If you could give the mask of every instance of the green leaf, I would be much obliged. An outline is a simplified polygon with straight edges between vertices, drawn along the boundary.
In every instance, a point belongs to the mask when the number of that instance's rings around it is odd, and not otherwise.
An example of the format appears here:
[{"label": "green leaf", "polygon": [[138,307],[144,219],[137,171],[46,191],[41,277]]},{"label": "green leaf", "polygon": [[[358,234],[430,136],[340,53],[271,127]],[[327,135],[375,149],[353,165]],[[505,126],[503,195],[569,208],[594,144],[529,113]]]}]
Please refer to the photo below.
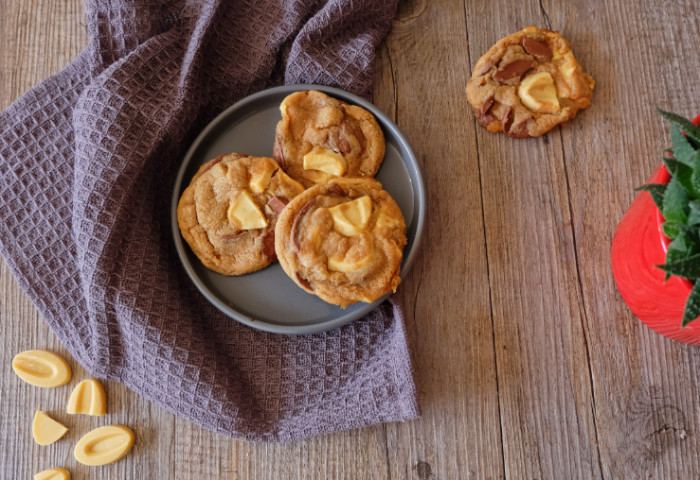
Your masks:
[{"label": "green leaf", "polygon": [[635,190],[642,191],[646,191],[650,193],[654,202],[659,209],[659,210],[663,210],[663,202],[664,194],[667,188],[667,184],[646,184],[638,188]]},{"label": "green leaf", "polygon": [[689,211],[687,223],[688,227],[699,226],[700,224],[700,207],[699,202],[691,202],[689,205]]},{"label": "green leaf", "polygon": [[692,180],[693,168],[679,161],[673,157],[664,158],[664,163],[668,169],[672,177],[674,178],[682,184],[686,191],[696,198],[700,198],[700,189],[696,189]]},{"label": "green leaf", "polygon": [[[696,192],[700,192],[700,152],[695,151],[690,157],[690,161],[692,165],[693,171],[690,178],[693,191]],[[700,196],[693,192],[693,194],[696,198]]]},{"label": "green leaf", "polygon": [[665,263],[672,263],[677,262],[689,256],[689,248],[688,237],[684,232],[680,230],[668,247]]},{"label": "green leaf", "polygon": [[678,160],[687,165],[694,167],[693,156],[697,153],[686,137],[679,126],[672,124],[670,128],[673,148],[672,149],[673,156]]},{"label": "green leaf", "polygon": [[671,112],[667,112],[657,107],[657,111],[672,124],[677,125],[680,129],[684,131],[688,138],[692,139],[696,144],[700,144],[700,127],[694,125],[691,121]]},{"label": "green leaf", "polygon": [[696,253],[677,261],[671,262],[667,262],[662,265],[657,266],[670,274],[693,280],[700,278],[700,253]]},{"label": "green leaf", "polygon": [[696,320],[700,314],[700,282],[695,282],[690,294],[686,302],[684,313],[682,321],[682,326],[684,327],[692,321]]},{"label": "green leaf", "polygon": [[[664,234],[672,240],[677,238],[681,232],[684,224],[676,221],[672,221],[666,220],[662,225],[662,229]],[[667,259],[668,262],[668,256]]]},{"label": "green leaf", "polygon": [[687,221],[687,215],[689,199],[686,190],[679,180],[674,177],[669,182],[664,196],[662,212],[664,219],[668,221],[676,221],[686,223]]},{"label": "green leaf", "polygon": [[[669,245],[666,254],[665,262],[668,264],[678,262],[682,260],[690,255],[686,232],[679,231],[675,236],[675,237]],[[669,279],[671,275],[670,273],[666,272],[665,281]],[[664,231],[666,226],[669,222],[664,222]],[[666,233],[667,236],[671,236]]]}]

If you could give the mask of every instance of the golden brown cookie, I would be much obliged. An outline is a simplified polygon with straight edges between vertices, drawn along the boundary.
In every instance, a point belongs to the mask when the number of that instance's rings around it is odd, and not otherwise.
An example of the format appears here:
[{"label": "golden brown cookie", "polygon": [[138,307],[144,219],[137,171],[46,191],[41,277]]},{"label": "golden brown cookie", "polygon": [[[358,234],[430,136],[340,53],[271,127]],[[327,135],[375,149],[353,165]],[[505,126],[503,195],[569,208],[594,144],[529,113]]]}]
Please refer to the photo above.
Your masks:
[{"label": "golden brown cookie", "polygon": [[530,26],[500,40],[478,60],[466,88],[467,98],[479,123],[492,132],[506,132],[510,137],[523,138],[540,136],[559,124],[563,124],[575,116],[578,111],[591,105],[595,82],[591,76],[585,73],[574,57],[568,41],[557,32]]},{"label": "golden brown cookie", "polygon": [[197,256],[206,267],[224,275],[240,275],[263,268],[276,259],[274,244],[274,229],[279,215],[288,202],[304,190],[303,186],[289,177],[272,158],[254,157],[235,153],[220,156],[202,165],[182,194],[177,209],[178,224],[183,237]]},{"label": "golden brown cookie", "polygon": [[400,281],[400,268],[404,247],[407,241],[405,220],[397,204],[376,179],[338,178],[328,183],[312,187],[291,201],[280,216],[276,226],[275,246],[280,263],[287,275],[306,291],[316,295],[327,302],[345,307],[356,302],[371,302],[396,289]]},{"label": "golden brown cookie", "polygon": [[307,188],[316,184],[324,183],[333,177],[373,177],[379,169],[385,153],[385,140],[381,128],[373,115],[364,108],[346,103],[315,90],[294,92],[287,96],[280,105],[281,119],[277,124],[273,152],[273,156],[288,174]]}]

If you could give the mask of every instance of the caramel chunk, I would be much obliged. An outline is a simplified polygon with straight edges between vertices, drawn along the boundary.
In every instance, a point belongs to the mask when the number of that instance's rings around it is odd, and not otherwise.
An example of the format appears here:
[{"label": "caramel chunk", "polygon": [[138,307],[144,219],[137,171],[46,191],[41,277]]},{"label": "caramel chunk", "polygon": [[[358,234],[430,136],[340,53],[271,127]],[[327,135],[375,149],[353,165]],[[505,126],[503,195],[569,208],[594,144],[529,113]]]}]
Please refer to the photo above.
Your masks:
[{"label": "caramel chunk", "polygon": [[35,386],[46,388],[51,388],[60,386],[65,384],[71,379],[72,373],[69,365],[64,358],[52,352],[44,350],[30,350],[18,354],[13,358],[12,367],[15,373],[23,380]]},{"label": "caramel chunk", "polygon": [[106,407],[107,403],[106,396],[104,389],[100,382],[95,379],[87,379],[79,383],[74,389],[70,396],[67,408],[67,413],[72,414],[84,414],[94,416],[102,416],[106,414]]},{"label": "caramel chunk", "polygon": [[534,57],[540,62],[545,62],[551,60],[554,54],[545,41],[538,40],[534,38],[530,37],[524,37],[521,43],[522,47],[526,52]]},{"label": "caramel chunk", "polygon": [[130,451],[133,445],[135,437],[133,431],[127,427],[119,425],[110,425],[97,428],[89,432],[80,439],[74,450],[74,455],[77,461],[83,464],[91,466],[99,466],[113,463],[125,456]]},{"label": "caramel chunk", "polygon": [[284,198],[278,196],[274,196],[266,203],[274,212],[279,215],[287,204],[288,204],[288,200]]},{"label": "caramel chunk", "polygon": [[294,218],[291,229],[291,238],[293,247],[298,251],[300,247],[298,236],[301,221],[308,211],[314,206],[315,202],[315,198],[313,198],[305,204],[302,207]]},{"label": "caramel chunk", "polygon": [[535,66],[535,61],[528,59],[518,59],[498,69],[493,75],[493,79],[500,83],[504,83],[512,79],[521,77],[526,72]]},{"label": "caramel chunk", "polygon": [[496,96],[492,95],[486,99],[483,104],[478,110],[478,116],[482,116],[486,115],[493,105],[495,101],[495,97]]}]

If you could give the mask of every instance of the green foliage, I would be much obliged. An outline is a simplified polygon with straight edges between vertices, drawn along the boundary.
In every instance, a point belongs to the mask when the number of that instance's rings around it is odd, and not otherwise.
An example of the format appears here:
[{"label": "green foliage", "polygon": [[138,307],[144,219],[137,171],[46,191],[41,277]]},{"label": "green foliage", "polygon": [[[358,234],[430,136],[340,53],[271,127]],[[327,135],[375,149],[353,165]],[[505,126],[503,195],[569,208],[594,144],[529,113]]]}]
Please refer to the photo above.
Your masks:
[{"label": "green foliage", "polygon": [[646,184],[638,189],[650,192],[655,203],[662,213],[664,220],[662,227],[664,234],[671,239],[666,255],[665,264],[657,266],[666,272],[666,276],[675,275],[690,280],[694,286],[686,303],[682,325],[686,325],[700,317],[700,128],[690,121],[675,114],[658,109],[659,113],[670,122],[672,148],[667,151],[664,157],[664,163],[669,171],[671,178],[668,184]]}]

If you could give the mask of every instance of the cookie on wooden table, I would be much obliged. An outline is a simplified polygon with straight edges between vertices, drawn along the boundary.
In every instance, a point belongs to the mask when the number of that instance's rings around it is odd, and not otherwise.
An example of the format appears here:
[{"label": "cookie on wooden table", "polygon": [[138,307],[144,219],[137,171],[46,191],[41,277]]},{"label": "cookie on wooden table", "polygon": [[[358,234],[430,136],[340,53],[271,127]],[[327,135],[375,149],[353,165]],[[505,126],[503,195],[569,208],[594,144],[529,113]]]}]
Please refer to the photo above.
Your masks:
[{"label": "cookie on wooden table", "polygon": [[466,87],[467,98],[479,123],[492,132],[504,132],[511,137],[522,138],[540,136],[559,124],[563,124],[575,116],[578,111],[591,105],[595,82],[591,76],[585,73],[573,55],[569,42],[557,32],[530,26],[500,40],[478,60]]},{"label": "cookie on wooden table", "polygon": [[195,254],[206,267],[224,275],[240,275],[264,268],[276,259],[274,244],[274,230],[279,215],[288,202],[304,190],[303,186],[288,176],[272,158],[247,156],[243,154],[233,153],[220,156],[202,165],[182,194],[177,208],[177,219],[182,236]]},{"label": "cookie on wooden table", "polygon": [[281,119],[276,126],[275,140],[273,148],[273,156],[287,173],[306,187],[326,182],[333,177],[373,177],[379,169],[385,154],[385,140],[382,130],[374,116],[364,108],[341,101],[315,90],[307,90],[293,93],[284,98],[280,106]]},{"label": "cookie on wooden table", "polygon": [[281,265],[288,276],[307,292],[314,294],[327,302],[345,307],[356,302],[371,302],[396,289],[400,281],[400,268],[404,247],[407,243],[405,222],[401,211],[393,199],[377,180],[357,178],[337,178],[328,183],[311,187],[291,201],[280,216],[276,226],[275,247]]}]

